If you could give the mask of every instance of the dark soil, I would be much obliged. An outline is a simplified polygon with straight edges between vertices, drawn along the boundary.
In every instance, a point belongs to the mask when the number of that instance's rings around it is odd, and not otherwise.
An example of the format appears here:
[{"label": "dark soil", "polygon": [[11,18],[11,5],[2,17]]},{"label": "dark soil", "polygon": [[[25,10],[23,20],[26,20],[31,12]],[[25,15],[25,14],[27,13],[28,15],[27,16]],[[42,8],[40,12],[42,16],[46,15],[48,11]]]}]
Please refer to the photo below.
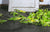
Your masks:
[{"label": "dark soil", "polygon": [[[39,26],[28,24],[22,24],[18,22],[14,21],[16,22],[12,21],[7,21],[6,23],[2,24],[0,24],[0,32],[50,32],[50,27],[45,27]],[[6,18],[9,18],[13,16],[9,14],[8,10],[8,6],[0,6],[0,13],[4,14],[2,15],[4,16],[0,17],[1,20],[9,20]],[[46,8],[47,10],[47,7],[50,11],[50,6],[42,6],[41,8],[45,9]],[[25,14],[23,15],[26,16],[28,15],[29,14],[27,13]],[[26,14],[27,14],[27,15],[26,15]]]}]

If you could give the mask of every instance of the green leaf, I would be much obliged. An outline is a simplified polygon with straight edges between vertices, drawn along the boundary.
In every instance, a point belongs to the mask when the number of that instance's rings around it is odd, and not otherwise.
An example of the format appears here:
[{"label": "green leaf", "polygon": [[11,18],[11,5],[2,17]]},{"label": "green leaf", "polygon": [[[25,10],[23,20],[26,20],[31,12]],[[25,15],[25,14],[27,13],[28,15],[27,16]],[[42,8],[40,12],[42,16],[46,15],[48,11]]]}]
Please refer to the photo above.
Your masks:
[{"label": "green leaf", "polygon": [[13,17],[9,18],[9,20],[20,20],[22,18],[20,17]]},{"label": "green leaf", "polygon": [[23,23],[28,23],[28,21],[23,21]]},{"label": "green leaf", "polygon": [[0,24],[1,23],[7,22],[7,20],[0,20]]},{"label": "green leaf", "polygon": [[4,15],[0,13],[0,16]]}]

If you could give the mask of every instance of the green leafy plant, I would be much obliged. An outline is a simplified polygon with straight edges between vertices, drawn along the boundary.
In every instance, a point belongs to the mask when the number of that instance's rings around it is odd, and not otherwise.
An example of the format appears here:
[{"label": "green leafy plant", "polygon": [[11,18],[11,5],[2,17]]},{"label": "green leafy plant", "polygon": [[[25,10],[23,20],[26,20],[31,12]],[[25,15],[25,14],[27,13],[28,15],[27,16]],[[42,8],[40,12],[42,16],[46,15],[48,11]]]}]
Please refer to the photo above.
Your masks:
[{"label": "green leafy plant", "polygon": [[[18,10],[14,9],[16,10],[10,13],[11,14],[14,16],[8,19],[9,20],[19,20],[25,17],[20,13],[25,13],[27,12],[20,10]],[[16,15],[17,15],[17,16],[16,17]]]},{"label": "green leafy plant", "polygon": [[24,11],[20,10],[16,9],[18,10],[15,9],[15,12],[11,12],[12,15],[13,13],[13,17],[9,18],[9,20],[21,20],[18,22],[28,24],[29,23],[37,25],[48,26],[50,26],[50,11],[48,9],[42,10],[44,9],[39,9],[36,13],[32,12],[29,13],[29,16],[26,17],[21,14],[22,13],[27,13]]},{"label": "green leafy plant", "polygon": [[[7,22],[7,20],[1,20],[0,18],[0,24]],[[0,17],[3,16],[2,12],[1,14],[0,12]]]},{"label": "green leafy plant", "polygon": [[4,15],[0,13],[0,16]]},{"label": "green leafy plant", "polygon": [[0,20],[0,23],[4,23],[8,21],[6,20]]}]

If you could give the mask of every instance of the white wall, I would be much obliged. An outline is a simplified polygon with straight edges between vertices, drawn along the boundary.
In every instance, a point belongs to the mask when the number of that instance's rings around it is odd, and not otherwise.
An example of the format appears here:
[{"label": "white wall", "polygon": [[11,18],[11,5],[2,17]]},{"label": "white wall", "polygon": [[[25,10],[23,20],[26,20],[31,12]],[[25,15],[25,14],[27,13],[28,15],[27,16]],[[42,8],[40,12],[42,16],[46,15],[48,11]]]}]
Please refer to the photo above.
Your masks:
[{"label": "white wall", "polygon": [[8,4],[9,0],[0,0],[0,4]]},{"label": "white wall", "polygon": [[[0,4],[8,4],[9,0],[0,0]],[[40,4],[50,4],[50,0],[44,0],[44,2],[40,2]]]}]

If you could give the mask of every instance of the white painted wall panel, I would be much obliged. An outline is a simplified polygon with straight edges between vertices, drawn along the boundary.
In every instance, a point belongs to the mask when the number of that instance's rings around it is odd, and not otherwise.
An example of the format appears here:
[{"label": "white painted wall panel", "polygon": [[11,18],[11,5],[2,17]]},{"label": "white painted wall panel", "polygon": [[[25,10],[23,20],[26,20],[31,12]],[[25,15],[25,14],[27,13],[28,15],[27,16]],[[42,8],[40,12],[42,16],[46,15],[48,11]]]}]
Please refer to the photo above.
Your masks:
[{"label": "white painted wall panel", "polygon": [[39,6],[39,0],[9,0],[9,12],[12,11],[14,11],[14,9],[17,9],[29,12],[36,12],[34,11],[38,10]]},{"label": "white painted wall panel", "polygon": [[12,0],[13,5],[11,6],[18,7],[34,7],[33,3],[34,5],[34,0]]}]

